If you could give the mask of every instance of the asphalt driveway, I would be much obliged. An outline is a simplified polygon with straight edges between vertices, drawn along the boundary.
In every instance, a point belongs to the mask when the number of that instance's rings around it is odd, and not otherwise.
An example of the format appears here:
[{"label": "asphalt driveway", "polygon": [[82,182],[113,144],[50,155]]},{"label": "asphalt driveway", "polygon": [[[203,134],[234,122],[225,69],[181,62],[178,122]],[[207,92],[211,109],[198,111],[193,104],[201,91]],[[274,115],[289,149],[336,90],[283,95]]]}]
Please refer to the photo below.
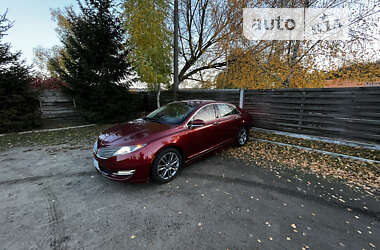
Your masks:
[{"label": "asphalt driveway", "polygon": [[127,184],[112,182],[97,174],[92,165],[90,148],[84,148],[61,145],[41,147],[17,147],[0,153],[0,249],[303,249],[363,249],[380,248],[380,201],[359,189],[355,190],[337,182],[289,170],[271,170],[253,166],[248,166],[241,162],[224,158],[220,152],[194,163],[182,171],[177,179],[168,184]]}]

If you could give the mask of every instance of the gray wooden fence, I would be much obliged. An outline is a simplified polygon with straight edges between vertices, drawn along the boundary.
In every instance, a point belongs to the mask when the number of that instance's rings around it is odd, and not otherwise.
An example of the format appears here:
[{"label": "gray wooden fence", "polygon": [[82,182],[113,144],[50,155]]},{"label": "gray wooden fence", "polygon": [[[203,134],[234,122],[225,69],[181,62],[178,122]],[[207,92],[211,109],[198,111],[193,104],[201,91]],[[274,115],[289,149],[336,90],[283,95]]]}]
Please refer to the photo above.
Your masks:
[{"label": "gray wooden fence", "polygon": [[253,126],[263,128],[284,131],[330,137],[380,143],[380,87],[365,87],[363,88],[323,88],[301,89],[253,90],[245,91],[244,102],[244,108],[247,109],[253,118]]},{"label": "gray wooden fence", "polygon": [[43,90],[40,94],[40,107],[42,114],[42,119],[51,120],[74,120],[79,118],[79,117],[75,110],[75,101],[71,96],[63,94],[60,90]]},{"label": "gray wooden fence", "polygon": [[[380,143],[380,87],[357,87],[355,88],[324,88],[257,90],[245,90],[243,94],[243,108],[247,110],[252,117],[254,127],[321,136],[377,143]],[[239,105],[240,91],[236,89],[230,90],[218,90],[181,90],[179,93],[179,99],[183,100],[188,99],[210,99],[220,101],[226,101]],[[164,90],[161,95],[161,103],[164,104],[172,101],[172,93]],[[149,103],[155,103],[153,100]],[[155,108],[154,104],[151,108]]]},{"label": "gray wooden fence", "polygon": [[[229,102],[238,105],[242,96],[243,108],[247,110],[252,117],[254,127],[321,136],[376,143],[380,144],[380,87],[361,87],[359,88],[327,88],[293,89],[255,90],[246,90],[242,93],[239,89],[226,89],[206,90],[200,89],[180,90],[178,96],[180,100],[193,99],[205,99]],[[71,97],[65,95],[58,91],[45,90],[40,96],[42,116],[46,119],[72,119],[78,116],[75,110],[75,103]],[[140,97],[146,113],[156,108],[156,93],[144,92],[139,92]],[[172,101],[172,92],[162,90],[161,97],[161,105]]]}]

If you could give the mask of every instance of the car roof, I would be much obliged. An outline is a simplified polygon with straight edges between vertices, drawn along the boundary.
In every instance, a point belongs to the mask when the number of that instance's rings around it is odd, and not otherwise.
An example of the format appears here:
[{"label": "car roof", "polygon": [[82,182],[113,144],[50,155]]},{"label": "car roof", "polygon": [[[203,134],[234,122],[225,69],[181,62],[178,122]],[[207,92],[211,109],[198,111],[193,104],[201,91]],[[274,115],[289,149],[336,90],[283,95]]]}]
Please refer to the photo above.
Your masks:
[{"label": "car roof", "polygon": [[189,100],[181,100],[180,102],[192,103],[199,104],[206,104],[216,102],[215,100],[206,100],[196,99],[193,99]]},{"label": "car roof", "polygon": [[192,99],[190,100],[181,100],[176,102],[178,102],[185,103],[191,106],[195,106],[198,107],[203,106],[207,104],[214,103],[217,101],[213,100],[206,100],[196,99]]},{"label": "car roof", "polygon": [[[234,105],[228,102],[221,101],[209,100],[195,99],[191,99],[189,100],[182,100],[171,102],[174,103],[185,103],[190,106],[193,106],[197,108],[207,105],[207,104],[218,103]],[[235,104],[234,106],[236,107]]]}]

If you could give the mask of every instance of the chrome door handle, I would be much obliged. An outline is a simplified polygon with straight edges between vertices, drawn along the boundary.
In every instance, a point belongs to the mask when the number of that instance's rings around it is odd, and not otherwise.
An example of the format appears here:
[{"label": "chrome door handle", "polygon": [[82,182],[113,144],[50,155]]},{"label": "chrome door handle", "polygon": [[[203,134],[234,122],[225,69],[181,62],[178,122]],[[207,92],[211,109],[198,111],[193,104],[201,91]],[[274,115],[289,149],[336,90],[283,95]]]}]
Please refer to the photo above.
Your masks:
[{"label": "chrome door handle", "polygon": [[214,126],[219,125],[219,122],[214,122],[213,124]]}]

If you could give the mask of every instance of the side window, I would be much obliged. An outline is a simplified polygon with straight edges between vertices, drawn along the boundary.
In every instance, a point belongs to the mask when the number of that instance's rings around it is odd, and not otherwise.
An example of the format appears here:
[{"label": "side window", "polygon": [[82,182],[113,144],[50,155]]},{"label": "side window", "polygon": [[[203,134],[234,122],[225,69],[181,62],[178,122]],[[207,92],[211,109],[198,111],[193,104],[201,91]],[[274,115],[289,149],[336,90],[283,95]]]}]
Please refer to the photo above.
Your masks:
[{"label": "side window", "polygon": [[225,117],[230,115],[239,114],[239,111],[237,109],[230,105],[224,104],[218,104],[219,114],[220,112],[220,117]]},{"label": "side window", "polygon": [[199,119],[204,121],[206,122],[211,121],[215,119],[216,119],[214,105],[207,105],[207,106],[202,108],[194,117],[193,120]]}]

